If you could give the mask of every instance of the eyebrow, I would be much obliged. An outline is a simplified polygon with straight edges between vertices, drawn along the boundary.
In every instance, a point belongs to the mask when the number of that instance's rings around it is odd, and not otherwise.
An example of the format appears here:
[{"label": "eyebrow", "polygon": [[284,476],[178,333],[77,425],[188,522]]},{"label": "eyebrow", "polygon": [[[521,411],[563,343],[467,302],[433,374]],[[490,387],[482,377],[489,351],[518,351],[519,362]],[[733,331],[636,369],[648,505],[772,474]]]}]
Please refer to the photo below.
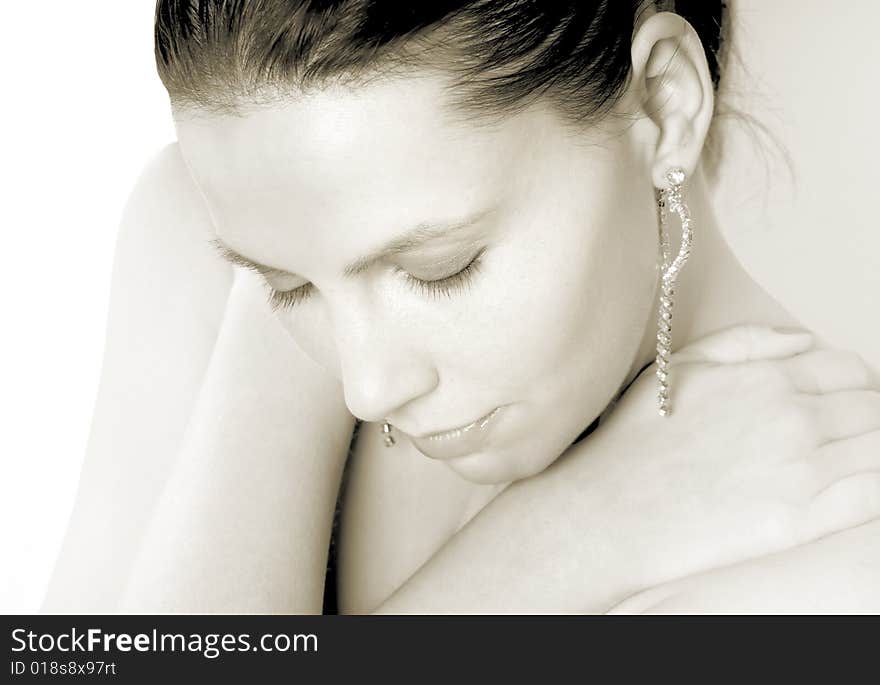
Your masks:
[{"label": "eyebrow", "polygon": [[[416,226],[364,256],[359,258],[344,268],[343,275],[350,278],[365,272],[374,264],[384,258],[411,251],[439,238],[451,238],[478,223],[495,209],[490,209],[479,212],[463,220],[449,224],[437,224],[423,223]],[[259,263],[237,252],[217,238],[209,240],[224,261],[267,275],[300,277],[298,275],[288,271]]]}]

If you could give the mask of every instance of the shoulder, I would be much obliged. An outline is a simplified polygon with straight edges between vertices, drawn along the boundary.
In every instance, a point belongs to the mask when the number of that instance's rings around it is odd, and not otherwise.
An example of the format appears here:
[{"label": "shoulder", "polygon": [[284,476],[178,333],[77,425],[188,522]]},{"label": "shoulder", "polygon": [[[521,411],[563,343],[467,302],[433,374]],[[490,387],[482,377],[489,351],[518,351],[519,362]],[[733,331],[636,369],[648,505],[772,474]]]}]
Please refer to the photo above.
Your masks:
[{"label": "shoulder", "polygon": [[880,613],[880,521],[873,521],[796,548],[685,578],[637,594],[615,607],[611,613]]},{"label": "shoulder", "polygon": [[148,316],[153,314],[166,319],[169,309],[183,312],[184,304],[192,303],[196,319],[205,328],[208,335],[215,335],[232,280],[233,271],[231,266],[219,259],[211,243],[214,236],[214,229],[209,212],[183,160],[176,142],[162,149],[146,163],[128,197],[118,232],[114,260],[113,289],[128,304],[119,311],[130,310],[133,306],[146,308],[132,310]]},{"label": "shoulder", "polygon": [[152,190],[161,192],[166,198],[178,200],[197,195],[197,189],[191,178],[181,154],[179,145],[176,141],[166,145],[147,160],[138,179],[136,188],[141,191],[148,191]]},{"label": "shoulder", "polygon": [[155,241],[172,241],[177,247],[189,244],[203,244],[214,234],[209,214],[197,187],[192,179],[181,155],[177,142],[166,146],[146,162],[126,202],[119,239],[136,237]]},{"label": "shoulder", "polygon": [[[880,519],[869,522],[797,547],[686,577],[637,593],[611,609],[612,613],[880,613]],[[878,368],[856,352],[852,352],[868,372],[868,387],[880,388]],[[817,349],[835,349],[816,334]]]},{"label": "shoulder", "polygon": [[[74,507],[43,605],[42,611],[112,611],[144,530],[146,514],[153,510],[178,454],[215,347],[233,278],[232,268],[213,255],[209,240],[214,229],[175,144],[165,147],[146,163],[126,202],[115,245],[101,377]],[[96,549],[93,540],[105,542]]]}]

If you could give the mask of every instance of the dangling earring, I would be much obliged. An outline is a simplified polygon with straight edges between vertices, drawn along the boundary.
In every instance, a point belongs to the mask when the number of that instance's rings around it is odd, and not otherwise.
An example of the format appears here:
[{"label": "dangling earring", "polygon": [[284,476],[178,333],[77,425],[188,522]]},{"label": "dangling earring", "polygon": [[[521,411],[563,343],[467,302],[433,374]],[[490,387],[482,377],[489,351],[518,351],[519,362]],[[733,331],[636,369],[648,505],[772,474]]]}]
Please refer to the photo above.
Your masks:
[{"label": "dangling earring", "polygon": [[382,425],[382,431],[384,435],[384,443],[386,447],[392,447],[395,443],[395,438],[391,434],[392,425],[386,419]]},{"label": "dangling earring", "polygon": [[[676,166],[668,170],[665,177],[670,187],[657,190],[657,201],[659,218],[661,277],[661,290],[658,320],[656,370],[659,386],[658,393],[659,415],[668,416],[671,412],[668,381],[669,359],[671,352],[671,333],[672,311],[674,303],[674,287],[677,276],[690,254],[692,235],[689,209],[681,196],[681,189],[686,177],[684,170]],[[670,264],[670,248],[666,214],[667,206],[670,212],[676,212],[681,222],[682,234],[680,250],[674,261]]]}]

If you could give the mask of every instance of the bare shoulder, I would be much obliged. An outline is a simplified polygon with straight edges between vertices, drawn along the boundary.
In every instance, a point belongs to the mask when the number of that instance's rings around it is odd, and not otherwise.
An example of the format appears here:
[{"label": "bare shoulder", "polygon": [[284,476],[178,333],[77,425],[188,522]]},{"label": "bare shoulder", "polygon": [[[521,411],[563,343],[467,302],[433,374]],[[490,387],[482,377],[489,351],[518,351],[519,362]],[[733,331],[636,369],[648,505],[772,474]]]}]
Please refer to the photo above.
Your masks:
[{"label": "bare shoulder", "polygon": [[116,264],[125,266],[125,273],[150,271],[154,285],[157,280],[154,276],[172,276],[175,288],[197,288],[200,295],[207,296],[220,291],[223,298],[231,283],[232,273],[230,266],[217,259],[210,242],[214,235],[211,219],[200,193],[192,179],[180,153],[178,143],[172,143],[161,150],[145,165],[127,201],[119,231],[116,253]]},{"label": "bare shoulder", "polygon": [[[880,519],[784,551],[686,577],[639,592],[612,608],[611,613],[880,613]],[[858,354],[868,371],[868,387],[880,389],[880,375],[877,368]],[[832,348],[817,336],[819,348]],[[866,496],[875,498],[876,486]],[[877,445],[876,441],[865,444]]]},{"label": "bare shoulder", "polygon": [[198,190],[192,180],[182,156],[179,145],[176,141],[165,145],[151,158],[146,161],[135,187],[134,196],[145,193],[154,194],[153,198],[171,206],[180,206],[191,202],[198,206]]},{"label": "bare shoulder", "polygon": [[173,216],[176,223],[183,219],[196,217],[204,229],[209,227],[203,223],[207,216],[203,208],[198,189],[194,183],[186,167],[177,142],[168,144],[146,161],[128,199],[125,215],[125,219],[136,219],[143,213],[142,219],[158,216]]},{"label": "bare shoulder", "polygon": [[101,377],[74,507],[44,606],[48,611],[112,611],[114,598],[182,439],[223,320],[234,271],[214,254],[210,241],[214,231],[200,195],[190,177],[176,144],[171,144],[148,161],[129,195],[117,234],[112,272]]},{"label": "bare shoulder", "polygon": [[880,613],[880,519],[793,549],[678,580],[637,594],[615,607],[611,613]]}]

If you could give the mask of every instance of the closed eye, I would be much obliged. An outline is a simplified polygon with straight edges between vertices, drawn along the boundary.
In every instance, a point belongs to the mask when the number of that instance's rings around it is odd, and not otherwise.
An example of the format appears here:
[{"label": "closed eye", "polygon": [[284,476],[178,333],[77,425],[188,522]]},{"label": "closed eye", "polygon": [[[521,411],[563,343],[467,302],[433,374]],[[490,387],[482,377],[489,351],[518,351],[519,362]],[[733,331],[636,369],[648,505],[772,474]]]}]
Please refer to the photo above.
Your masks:
[{"label": "closed eye", "polygon": [[478,271],[481,264],[480,258],[485,251],[483,247],[466,266],[454,274],[435,280],[426,280],[418,278],[401,269],[395,270],[403,276],[405,282],[415,291],[427,296],[434,297],[441,295],[450,297],[455,293],[460,292],[471,283],[471,279]]},{"label": "closed eye", "polygon": [[[480,259],[485,251],[483,247],[467,265],[454,274],[439,279],[431,280],[421,279],[396,266],[394,272],[400,274],[407,285],[416,292],[427,297],[434,298],[441,296],[450,297],[454,294],[459,293],[470,284],[473,277],[479,270],[482,263]],[[308,283],[291,290],[278,290],[265,283],[269,293],[268,302],[274,311],[290,309],[306,301],[311,295],[314,289],[312,284]]]},{"label": "closed eye", "polygon": [[269,293],[268,301],[271,307],[275,311],[289,309],[304,301],[310,296],[313,289],[312,284],[308,283],[291,290],[277,290],[264,281]]}]

